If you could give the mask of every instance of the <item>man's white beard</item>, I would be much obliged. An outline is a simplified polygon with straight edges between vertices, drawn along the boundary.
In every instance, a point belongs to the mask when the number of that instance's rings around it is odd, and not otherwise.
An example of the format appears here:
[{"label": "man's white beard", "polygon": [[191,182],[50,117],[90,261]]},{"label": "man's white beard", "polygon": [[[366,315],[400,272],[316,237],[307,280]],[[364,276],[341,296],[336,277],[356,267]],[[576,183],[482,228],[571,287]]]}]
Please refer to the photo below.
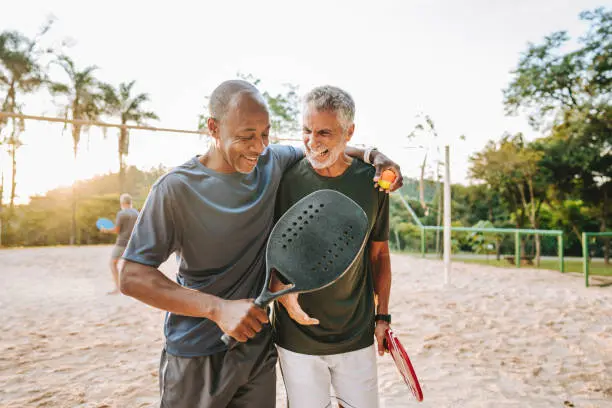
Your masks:
[{"label": "man's white beard", "polygon": [[323,160],[320,155],[320,153],[328,149],[324,147],[313,148],[313,146],[309,145],[306,151],[306,156],[309,162],[313,168],[318,170],[323,169],[329,167],[335,163],[344,151],[344,146],[341,144],[334,149],[330,149]]}]

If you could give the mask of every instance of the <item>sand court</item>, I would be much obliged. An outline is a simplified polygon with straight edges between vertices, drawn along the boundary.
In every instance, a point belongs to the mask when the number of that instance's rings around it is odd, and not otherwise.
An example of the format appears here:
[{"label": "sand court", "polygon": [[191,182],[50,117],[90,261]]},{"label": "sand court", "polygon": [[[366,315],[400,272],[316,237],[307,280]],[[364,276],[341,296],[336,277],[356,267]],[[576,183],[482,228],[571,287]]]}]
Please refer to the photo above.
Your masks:
[{"label": "sand court", "polygon": [[[443,267],[441,262],[394,254],[391,306],[395,328],[409,353],[421,382],[425,399],[421,404],[411,401],[408,389],[401,383],[389,356],[379,359],[379,383],[382,407],[612,407],[612,287],[585,288],[580,278],[551,271],[503,269],[480,265],[453,263],[452,288],[442,289]],[[164,313],[124,296],[106,296],[112,286],[107,264],[111,246],[15,249],[0,251],[0,306],[4,317],[0,322],[0,407],[153,407],[158,405],[158,362],[163,339],[162,328]],[[177,269],[172,256],[162,269],[171,277]],[[277,406],[284,407],[283,386],[279,378]]]}]

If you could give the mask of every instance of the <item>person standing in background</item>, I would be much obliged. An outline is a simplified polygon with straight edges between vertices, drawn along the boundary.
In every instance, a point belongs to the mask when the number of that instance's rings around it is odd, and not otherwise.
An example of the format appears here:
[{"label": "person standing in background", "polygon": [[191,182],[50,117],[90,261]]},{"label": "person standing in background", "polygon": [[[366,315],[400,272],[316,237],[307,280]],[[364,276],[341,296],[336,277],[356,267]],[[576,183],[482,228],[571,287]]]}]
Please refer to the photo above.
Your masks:
[{"label": "person standing in background", "polygon": [[99,230],[103,233],[117,234],[117,238],[111,254],[110,267],[114,284],[114,289],[109,294],[119,294],[119,282],[118,263],[127,245],[133,229],[139,214],[137,210],[132,207],[132,198],[128,193],[123,193],[120,197],[120,203],[121,209],[116,216],[115,226],[112,228],[103,228]]}]

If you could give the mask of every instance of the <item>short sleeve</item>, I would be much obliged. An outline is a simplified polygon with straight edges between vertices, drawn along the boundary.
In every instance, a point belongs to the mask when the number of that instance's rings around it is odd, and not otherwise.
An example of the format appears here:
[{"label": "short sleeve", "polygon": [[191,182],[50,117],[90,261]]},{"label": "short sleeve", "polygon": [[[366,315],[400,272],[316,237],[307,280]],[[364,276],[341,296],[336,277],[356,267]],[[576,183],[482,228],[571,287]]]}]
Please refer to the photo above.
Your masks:
[{"label": "short sleeve", "polygon": [[293,146],[285,145],[273,144],[269,146],[269,147],[274,155],[276,156],[279,161],[281,169],[284,172],[304,157],[304,154],[302,150]]},{"label": "short sleeve", "polygon": [[157,267],[168,259],[170,255],[178,249],[178,234],[180,226],[176,222],[177,216],[171,204],[174,200],[167,184],[171,180],[167,177],[157,182],[151,190],[139,215],[123,256],[126,260],[150,266]]},{"label": "short sleeve", "polygon": [[371,240],[379,242],[389,240],[389,194],[382,192],[378,192],[378,211],[372,232],[371,236]]},{"label": "short sleeve", "polygon": [[124,217],[123,216],[123,212],[121,211],[119,211],[116,216],[115,225],[115,226],[119,228],[119,232],[121,232],[123,228],[123,225],[122,225]]}]

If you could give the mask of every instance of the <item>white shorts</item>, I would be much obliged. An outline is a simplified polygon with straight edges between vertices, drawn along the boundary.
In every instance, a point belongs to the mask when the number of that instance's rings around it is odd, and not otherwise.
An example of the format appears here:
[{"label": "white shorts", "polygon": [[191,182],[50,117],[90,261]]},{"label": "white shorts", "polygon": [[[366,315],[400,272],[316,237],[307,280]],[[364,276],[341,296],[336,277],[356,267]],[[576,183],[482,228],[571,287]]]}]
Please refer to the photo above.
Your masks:
[{"label": "white shorts", "polygon": [[[345,408],[379,408],[377,375],[376,350],[373,346],[347,353],[319,356],[296,353],[277,346],[282,374],[286,389],[289,408],[320,408],[331,407],[331,400],[336,400]],[[330,384],[333,388],[334,394],[330,389]]]}]

